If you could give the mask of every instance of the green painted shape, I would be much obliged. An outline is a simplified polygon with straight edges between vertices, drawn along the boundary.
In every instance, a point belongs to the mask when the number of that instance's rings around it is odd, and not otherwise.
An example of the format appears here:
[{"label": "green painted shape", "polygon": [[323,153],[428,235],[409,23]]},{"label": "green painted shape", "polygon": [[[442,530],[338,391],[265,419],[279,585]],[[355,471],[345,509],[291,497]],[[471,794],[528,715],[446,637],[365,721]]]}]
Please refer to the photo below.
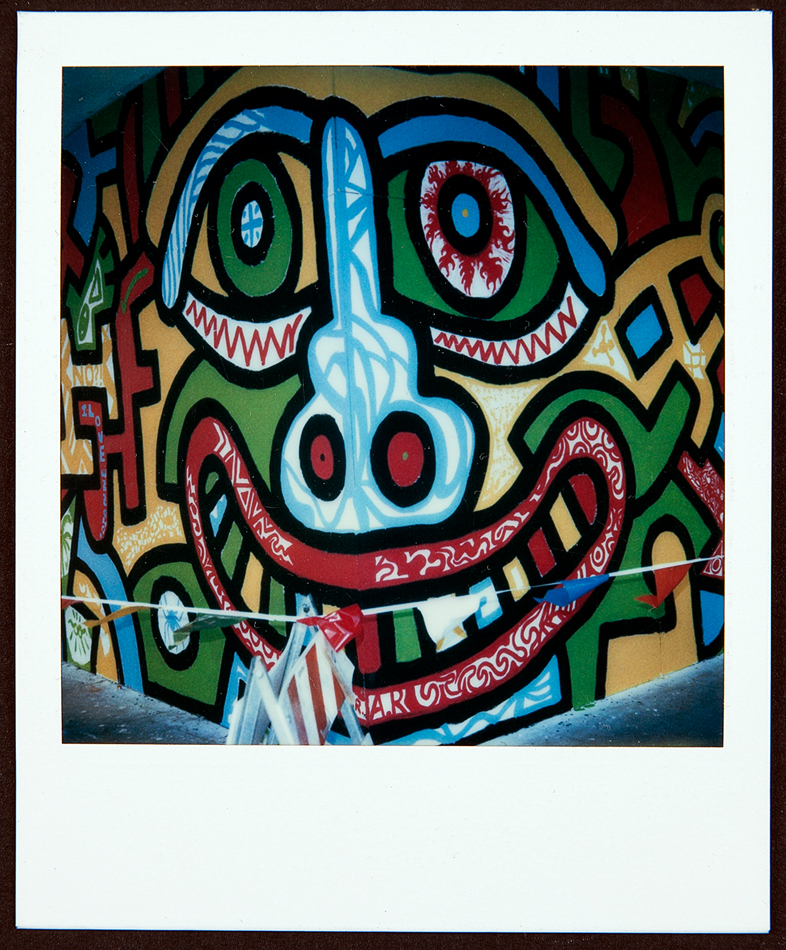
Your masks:
[{"label": "green painted shape", "polygon": [[[74,610],[69,613],[67,609],[66,616],[77,617],[76,625],[76,630],[72,627],[72,637],[76,635],[81,642],[82,640],[83,652],[87,652],[88,656],[88,660],[83,663],[76,660],[72,652],[68,639],[68,634],[65,638],[66,646],[66,660],[72,665],[89,672],[93,672],[91,665],[93,639],[97,636],[99,628],[93,628],[92,631],[87,629],[84,619]],[[65,619],[66,627],[68,630],[68,620]]]},{"label": "green painted shape", "polygon": [[553,238],[545,222],[528,197],[526,201],[525,260],[519,290],[507,306],[494,316],[494,321],[505,321],[524,315],[541,301],[552,285],[559,261],[559,254]]},{"label": "green painted shape", "polygon": [[[182,696],[210,705],[216,702],[222,659],[226,645],[226,636],[200,639],[198,652],[193,664],[187,670],[175,670],[168,666],[153,638],[152,627],[154,611],[144,610],[135,615],[139,618],[146,667],[149,680]],[[142,577],[135,587],[133,599],[151,603],[151,592],[155,580],[162,576],[172,577],[183,585],[194,607],[208,607],[190,562],[171,560],[155,567]]]},{"label": "green painted shape", "polygon": [[167,484],[177,484],[179,440],[186,415],[193,406],[206,397],[214,399],[228,411],[239,427],[247,444],[251,458],[266,483],[270,485],[270,460],[276,424],[288,403],[293,399],[300,387],[298,379],[293,377],[267,389],[245,389],[224,379],[212,365],[205,361],[200,363],[182,385],[166,435],[164,467],[164,479]]},{"label": "green painted shape", "polygon": [[589,70],[585,67],[571,67],[569,71],[570,85],[569,107],[573,135],[583,151],[609,189],[613,190],[618,181],[624,165],[625,157],[621,148],[609,139],[595,134],[591,129],[591,117],[597,114],[597,108],[591,108],[589,84]]},{"label": "green painted shape", "polygon": [[157,77],[153,77],[145,82],[142,86],[142,119],[141,123],[142,135],[142,180],[147,181],[157,152],[161,144],[162,133],[159,109],[157,85]]},{"label": "green painted shape", "polygon": [[388,217],[390,225],[393,262],[393,278],[394,288],[403,296],[449,314],[460,315],[458,311],[446,304],[435,290],[424,269],[423,264],[412,242],[406,221],[404,192],[407,173],[403,172],[390,181],[389,187]]},{"label": "green painted shape", "polygon": [[675,133],[669,121],[670,108],[678,85],[681,81],[676,77],[654,70],[647,70],[647,78],[649,114],[663,147],[670,172],[670,181],[665,182],[667,193],[673,190],[679,221],[686,222],[692,221],[697,193],[704,182],[713,178],[723,180],[723,149],[715,144],[709,147],[698,164],[695,163],[693,149],[686,150]]},{"label": "green painted shape", "polygon": [[[217,222],[218,242],[223,263],[229,277],[243,293],[255,297],[267,295],[277,290],[286,277],[290,265],[293,244],[292,221],[284,197],[274,176],[264,163],[252,158],[234,167],[222,183],[218,201]],[[237,255],[233,241],[232,212],[236,197],[240,189],[252,182],[259,184],[271,200],[274,229],[272,241],[262,261],[254,265],[245,264]]]},{"label": "green painted shape", "polygon": [[233,523],[228,535],[227,540],[221,553],[221,560],[228,575],[233,576],[242,544],[242,534],[237,524]]},{"label": "green painted shape", "polygon": [[215,472],[210,472],[207,477],[205,483],[205,492],[209,493],[218,481],[218,474]]},{"label": "green painted shape", "polygon": [[[591,617],[568,641],[567,648],[570,671],[573,708],[584,708],[595,701],[600,630],[603,624],[622,620],[661,619],[665,612],[665,604],[653,609],[634,598],[652,593],[643,573],[611,578],[605,596]],[[633,523],[625,542],[625,549],[619,570],[641,567],[646,536],[652,524],[664,515],[671,515],[683,524],[692,539],[695,554],[703,549],[710,536],[710,531],[691,502],[674,482],[669,482],[660,496]]]},{"label": "green painted shape", "polygon": [[393,617],[396,655],[397,662],[407,662],[420,658],[421,654],[415,619],[414,610],[395,611]]},{"label": "green painted shape", "polygon": [[597,661],[599,649],[599,624],[594,621],[594,614],[592,619],[578,630],[567,642],[567,650],[571,688],[572,704],[574,709],[582,709],[593,705],[595,701],[597,673]]},{"label": "green painted shape", "polygon": [[690,396],[682,381],[678,381],[668,396],[651,431],[647,431],[633,411],[618,398],[607,393],[590,389],[577,389],[551,401],[532,424],[525,435],[525,442],[533,452],[537,449],[549,428],[568,407],[579,401],[586,401],[603,407],[611,414],[620,427],[631,452],[635,474],[636,498],[641,497],[652,485],[655,480],[662,472],[680,436],[687,425]]},{"label": "green painted shape", "polygon": [[118,97],[90,119],[93,135],[97,140],[117,130],[119,126],[120,117],[123,101],[123,97]]},{"label": "green painted shape", "polygon": [[73,548],[73,538],[75,526],[75,513],[76,499],[74,499],[62,517],[60,525],[61,535],[61,594],[67,594],[67,584],[70,571],[71,556]]},{"label": "green painted shape", "polygon": [[269,587],[268,612],[271,614],[286,615],[285,604],[285,591],[283,586],[275,579],[271,577]]},{"label": "green painted shape", "polygon": [[[73,285],[69,286],[66,298],[66,305],[72,327],[75,349],[81,352],[97,350],[98,344],[97,317],[110,309],[113,299],[114,284],[112,279],[117,257],[117,253],[113,235],[100,225],[90,263],[85,272],[84,286],[80,294]],[[108,248],[105,254],[98,252],[103,246]]]},{"label": "green painted shape", "polygon": [[195,66],[185,67],[187,92],[189,98],[196,94],[203,86],[205,79],[204,68]]}]

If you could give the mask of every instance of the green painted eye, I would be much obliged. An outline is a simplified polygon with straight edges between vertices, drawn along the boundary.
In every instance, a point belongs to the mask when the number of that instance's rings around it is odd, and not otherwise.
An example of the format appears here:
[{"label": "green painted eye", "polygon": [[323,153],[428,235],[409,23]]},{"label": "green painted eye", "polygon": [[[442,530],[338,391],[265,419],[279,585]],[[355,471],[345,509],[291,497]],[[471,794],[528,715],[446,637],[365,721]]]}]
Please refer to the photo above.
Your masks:
[{"label": "green painted eye", "polygon": [[260,297],[273,293],[283,284],[290,270],[293,256],[293,221],[282,188],[289,184],[282,166],[273,171],[269,165],[256,159],[248,159],[236,165],[226,176],[220,187],[215,208],[214,243],[214,262],[219,272],[223,272],[230,286],[249,297]]},{"label": "green painted eye", "polygon": [[[473,299],[467,298],[466,307],[461,308],[460,296],[452,292],[446,281],[441,281],[430,261],[430,254],[417,229],[421,226],[420,214],[407,214],[406,203],[412,200],[413,192],[408,185],[408,176],[413,173],[402,172],[390,181],[388,212],[392,241],[394,289],[404,296],[447,314],[475,316]],[[517,226],[526,226],[526,239],[519,242],[524,249],[525,260],[516,278],[518,285],[496,308],[488,306],[494,302],[489,300],[482,313],[484,319],[496,322],[504,322],[525,316],[544,299],[554,284],[559,264],[559,254],[548,227],[529,196],[525,197]]]}]

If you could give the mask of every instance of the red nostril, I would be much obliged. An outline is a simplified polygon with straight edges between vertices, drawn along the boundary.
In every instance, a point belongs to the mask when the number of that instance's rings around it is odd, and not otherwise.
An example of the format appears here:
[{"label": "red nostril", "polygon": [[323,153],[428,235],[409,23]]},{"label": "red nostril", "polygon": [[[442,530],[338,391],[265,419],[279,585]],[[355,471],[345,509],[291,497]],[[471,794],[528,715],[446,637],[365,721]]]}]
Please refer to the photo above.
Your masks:
[{"label": "red nostril", "polygon": [[307,485],[317,498],[324,501],[333,501],[339,496],[344,486],[346,470],[346,455],[343,437],[334,418],[324,413],[310,417],[304,426],[300,441],[299,460],[303,477]]},{"label": "red nostril", "polygon": [[371,448],[371,468],[378,486],[388,500],[401,507],[408,507],[418,503],[427,497],[433,486],[435,474],[435,457],[433,437],[427,423],[423,417],[411,411],[394,411],[385,417],[374,436]]},{"label": "red nostril", "polygon": [[334,460],[333,449],[330,441],[327,436],[323,434],[319,434],[312,441],[310,451],[310,458],[312,469],[319,479],[327,481],[333,477],[335,465]]},{"label": "red nostril", "polygon": [[420,478],[424,468],[425,454],[423,443],[419,436],[415,433],[410,431],[400,431],[391,438],[387,452],[387,462],[392,480],[399,488],[407,488],[415,484]]}]

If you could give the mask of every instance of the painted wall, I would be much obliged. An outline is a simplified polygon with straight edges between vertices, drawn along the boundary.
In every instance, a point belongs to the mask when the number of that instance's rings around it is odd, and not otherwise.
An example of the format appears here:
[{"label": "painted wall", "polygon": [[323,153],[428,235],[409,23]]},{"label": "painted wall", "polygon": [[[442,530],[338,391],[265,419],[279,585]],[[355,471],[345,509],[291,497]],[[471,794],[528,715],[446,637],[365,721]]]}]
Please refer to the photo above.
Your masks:
[{"label": "painted wall", "polygon": [[[723,124],[721,91],[657,71],[634,68],[529,68],[489,72],[295,68],[167,69],[68,134],[62,145],[62,593],[162,604],[88,630],[103,608],[75,603],[63,610],[63,656],[70,662],[224,723],[255,653],[272,666],[286,641],[288,623],[256,621],[176,639],[191,606],[296,614],[309,596],[320,611],[355,603],[368,608],[456,596],[455,624],[443,602],[367,617],[362,636],[349,647],[359,719],[376,741],[477,741],[602,697],[719,653],[723,639],[724,379],[723,342]],[[653,573],[618,577],[565,607],[539,602],[546,582],[703,556],[660,608],[634,599],[654,591]],[[482,607],[463,618],[459,597],[481,590]]]}]

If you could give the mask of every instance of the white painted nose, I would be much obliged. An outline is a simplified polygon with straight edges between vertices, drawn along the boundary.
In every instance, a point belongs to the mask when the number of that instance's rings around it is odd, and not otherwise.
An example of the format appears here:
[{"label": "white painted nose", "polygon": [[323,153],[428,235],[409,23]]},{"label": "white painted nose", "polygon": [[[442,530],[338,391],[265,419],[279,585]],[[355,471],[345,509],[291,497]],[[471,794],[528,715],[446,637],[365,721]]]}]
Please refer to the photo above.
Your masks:
[{"label": "white painted nose", "polygon": [[281,487],[288,508],[305,527],[332,532],[360,533],[388,527],[438,523],[454,513],[466,490],[474,449],[474,433],[467,415],[449,399],[423,396],[417,389],[418,357],[414,335],[405,324],[381,311],[373,187],[369,162],[360,135],[347,121],[336,117],[327,123],[322,140],[323,203],[326,225],[332,320],[310,340],[307,365],[314,394],[289,427],[282,451]]}]

